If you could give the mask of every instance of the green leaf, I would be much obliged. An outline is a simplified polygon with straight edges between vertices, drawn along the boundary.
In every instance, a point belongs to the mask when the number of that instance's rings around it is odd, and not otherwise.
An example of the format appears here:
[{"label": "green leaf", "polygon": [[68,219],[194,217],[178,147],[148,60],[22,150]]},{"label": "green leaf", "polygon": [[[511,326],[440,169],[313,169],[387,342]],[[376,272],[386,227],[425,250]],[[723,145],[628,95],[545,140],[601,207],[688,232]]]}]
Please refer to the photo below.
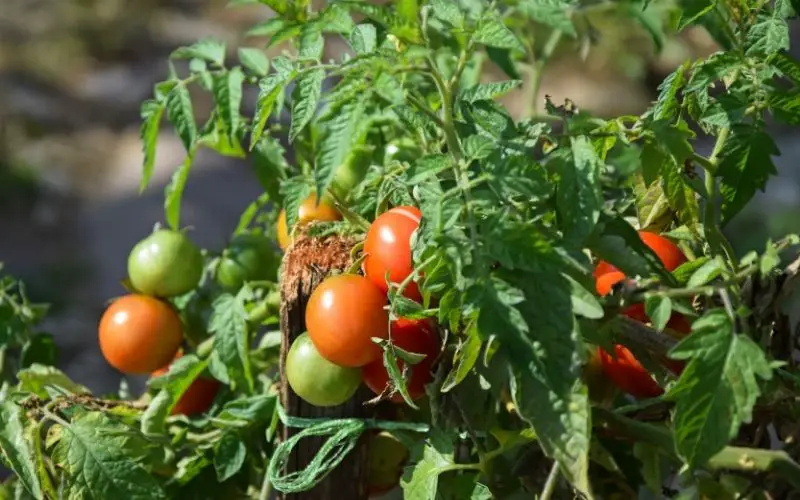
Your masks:
[{"label": "green leaf", "polygon": [[800,62],[799,62],[786,52],[779,52],[771,56],[768,61],[770,65],[779,71],[783,75],[790,79],[795,85],[800,85]]},{"label": "green leaf", "polygon": [[518,9],[529,18],[563,32],[568,35],[575,37],[577,34],[572,19],[572,2],[565,0],[524,0],[519,3]]},{"label": "green leaf", "polygon": [[47,333],[38,333],[33,335],[24,343],[20,353],[19,364],[20,368],[27,368],[35,364],[47,366],[52,366],[56,364],[57,358],[57,348],[53,336]]},{"label": "green leaf", "polygon": [[181,47],[177,49],[172,53],[171,57],[175,58],[186,59],[198,58],[215,64],[220,67],[224,66],[226,50],[225,43],[214,39],[208,38],[199,41],[188,47]]},{"label": "green leaf", "polygon": [[506,27],[502,20],[494,17],[489,17],[481,20],[478,25],[473,37],[474,41],[491,47],[509,49],[525,52],[525,48],[517,37],[510,29]]},{"label": "green leaf", "polygon": [[289,137],[290,141],[293,141],[311,120],[316,112],[322,89],[322,83],[325,78],[325,71],[322,69],[313,69],[303,74],[297,79],[295,88],[292,93],[291,116],[292,114]]},{"label": "green leaf", "polygon": [[322,56],[324,48],[324,38],[317,23],[308,23],[303,27],[299,41],[299,48],[298,59],[308,59],[316,61],[320,60]]},{"label": "green leaf", "polygon": [[677,97],[679,92],[685,81],[685,75],[689,65],[688,61],[680,66],[668,76],[664,80],[658,87],[659,93],[657,100],[652,109],[653,118],[656,120],[671,120],[676,116],[680,106]]},{"label": "green leaf", "polygon": [[722,274],[722,273],[725,268],[725,264],[720,257],[717,256],[706,261],[692,273],[686,284],[687,287],[691,288],[705,285]]},{"label": "green leaf", "polygon": [[175,128],[186,150],[190,152],[197,138],[197,129],[194,117],[190,95],[186,86],[182,83],[178,83],[166,96],[166,107],[168,118]]},{"label": "green leaf", "polygon": [[284,208],[286,212],[287,226],[291,232],[297,222],[297,215],[301,204],[312,194],[313,190],[306,180],[306,179],[294,177],[282,183],[280,187],[284,198]]},{"label": "green leaf", "polygon": [[71,499],[87,499],[121,498],[133,500],[148,500],[167,499],[166,494],[154,477],[144,468],[141,462],[146,458],[149,444],[142,436],[134,433],[132,429],[118,423],[98,412],[91,412],[80,415],[67,425],[61,425],[62,436],[51,455],[56,466],[69,476],[69,491],[67,497]]},{"label": "green leaf", "polygon": [[324,193],[331,183],[339,167],[345,162],[357,138],[356,133],[361,124],[364,111],[364,101],[359,99],[336,107],[329,119],[324,122],[324,126],[317,151],[314,173],[317,193]]},{"label": "green leaf", "polygon": [[177,230],[180,228],[180,214],[182,197],[193,163],[193,152],[190,152],[184,162],[173,174],[169,182],[165,188],[164,204],[165,212],[165,218],[168,224],[172,229]]},{"label": "green leaf", "polygon": [[410,185],[414,185],[432,177],[448,169],[452,168],[452,161],[450,155],[436,154],[432,154],[421,158],[414,162],[406,172],[406,182]]},{"label": "green leaf", "polygon": [[222,120],[230,142],[238,142],[237,134],[241,117],[240,112],[242,97],[242,86],[245,76],[239,67],[235,67],[229,71],[214,78],[213,94],[217,105],[217,111]]},{"label": "green leaf", "polygon": [[263,394],[234,400],[226,403],[220,412],[218,418],[223,421],[237,422],[252,425],[259,425],[270,422],[274,412],[276,400],[276,396],[269,394]]},{"label": "green leaf", "polygon": [[586,237],[591,234],[598,219],[602,203],[602,198],[599,185],[599,178],[601,162],[588,138],[584,136],[579,136],[571,138],[572,161],[565,161],[561,163],[559,172],[560,176],[557,191],[557,200],[558,210],[564,234],[564,238],[566,246],[581,246]]},{"label": "green leaf", "polygon": [[[672,215],[670,211],[669,202],[662,188],[662,184],[654,182],[645,188],[644,175],[633,177],[636,200],[637,217],[639,222],[639,228],[642,230],[652,229],[658,233],[672,222]],[[662,162],[667,158],[662,155],[660,158]],[[661,153],[656,150],[659,155]]]},{"label": "green leaf", "polygon": [[470,103],[481,100],[491,100],[507,93],[522,84],[522,80],[511,80],[507,81],[479,84],[469,89],[463,90],[459,93],[459,99]]},{"label": "green leaf", "polygon": [[460,339],[456,352],[453,359],[453,367],[447,375],[440,390],[442,393],[446,393],[461,383],[472,370],[480,354],[483,344],[474,322],[469,329],[465,332],[465,339]]},{"label": "green leaf", "polygon": [[654,295],[646,298],[645,303],[645,310],[647,315],[651,320],[655,329],[659,331],[663,331],[672,314],[672,300],[668,297]]},{"label": "green leaf", "polygon": [[214,452],[214,465],[218,481],[223,482],[234,476],[243,467],[247,454],[246,446],[241,437],[236,432],[228,431],[223,434],[221,438],[216,444]]},{"label": "green leaf", "polygon": [[464,16],[456,0],[432,0],[431,5],[434,17],[449,24],[454,27],[459,27],[463,26],[464,20]]},{"label": "green leaf", "polygon": [[275,102],[278,97],[281,93],[286,82],[283,76],[275,74],[262,79],[259,83],[260,91],[257,99],[256,108],[252,124],[250,147],[251,152],[259,142],[263,134],[264,128],[269,117],[272,113]]},{"label": "green leaf", "polygon": [[712,10],[716,4],[715,0],[679,0],[679,4],[681,8],[680,18],[678,22],[677,29],[679,31],[691,24]]},{"label": "green leaf", "polygon": [[142,103],[140,114],[142,121],[140,128],[140,138],[142,142],[143,159],[142,176],[140,183],[140,193],[144,191],[148,185],[153,173],[155,163],[156,147],[160,127],[160,123],[164,113],[165,105],[153,100],[147,100]]},{"label": "green leaf", "polygon": [[662,180],[662,189],[672,210],[677,214],[680,221],[686,224],[690,224],[699,220],[699,206],[695,192],[690,186],[682,171],[682,166],[668,160],[663,163],[661,168]]},{"label": "green leaf", "polygon": [[491,47],[486,47],[486,52],[492,62],[496,64],[509,78],[516,79],[520,79],[522,78],[511,55],[510,50]]},{"label": "green leaf", "polygon": [[317,22],[321,27],[322,30],[325,34],[330,32],[348,36],[352,31],[354,27],[354,23],[351,15],[346,8],[334,3],[335,4],[329,4],[321,14]]},{"label": "green leaf", "polygon": [[209,321],[209,329],[215,336],[214,349],[211,356],[223,363],[230,378],[234,390],[252,391],[253,385],[249,353],[250,349],[250,340],[247,325],[247,313],[244,307],[242,298],[225,293],[219,296],[213,303],[213,309]]},{"label": "green leaf", "polygon": [[741,210],[750,200],[754,196],[757,189],[763,191],[770,176],[778,174],[771,157],[781,154],[772,138],[764,132],[746,125],[742,125],[732,129],[720,159],[717,174],[720,178],[720,193],[722,198],[721,215],[723,224],[727,222]]},{"label": "green leaf", "polygon": [[676,402],[674,423],[677,451],[690,467],[701,467],[737,435],[741,424],[750,422],[753,408],[760,394],[759,380],[769,380],[773,376],[770,364],[761,348],[745,334],[736,334],[730,318],[723,309],[715,309],[708,312],[693,324],[692,334],[684,338],[669,354],[673,359],[690,360],[677,383],[666,396]]},{"label": "green leaf", "polygon": [[437,493],[439,485],[439,477],[444,471],[446,467],[454,464],[452,440],[447,437],[442,431],[432,430],[432,435],[424,446],[422,458],[412,466],[407,467],[401,482],[404,500],[428,500],[437,498]]},{"label": "green leaf", "polygon": [[682,285],[686,285],[694,272],[707,263],[711,258],[707,256],[702,256],[686,262],[673,271],[673,274],[678,284]]},{"label": "green leaf", "polygon": [[273,35],[286,27],[290,23],[287,20],[279,17],[274,17],[264,22],[255,25],[246,32],[246,36],[251,37],[268,37]]},{"label": "green leaf", "polygon": [[259,77],[265,77],[269,71],[269,60],[265,54],[261,49],[248,47],[243,47],[238,49],[239,59],[243,65]]},{"label": "green leaf", "polygon": [[469,159],[482,159],[487,157],[494,152],[497,146],[495,141],[491,138],[483,135],[476,135],[478,134],[467,137],[463,142],[464,152]]},{"label": "green leaf", "polygon": [[38,427],[32,420],[25,425],[25,413],[16,400],[7,397],[0,406],[0,449],[4,458],[3,462],[13,470],[19,482],[32,497],[38,499],[44,499],[46,492],[49,496],[55,494],[41,455],[41,435]]},{"label": "green leaf", "polygon": [[572,308],[573,313],[590,319],[601,319],[604,315],[604,311],[602,306],[594,294],[567,274],[562,274],[569,284]]},{"label": "green leaf", "polygon": [[785,93],[781,92],[770,95],[768,101],[770,110],[777,120],[790,125],[800,125],[800,92],[796,92]]},{"label": "green leaf", "polygon": [[409,131],[424,130],[430,130],[435,128],[436,126],[432,120],[427,116],[416,111],[408,105],[400,104],[391,108]]},{"label": "green leaf", "polygon": [[260,184],[273,202],[282,202],[282,197],[280,191],[281,184],[286,180],[288,167],[284,154],[284,149],[278,140],[274,138],[269,137],[261,139],[257,144],[254,151],[253,165]]},{"label": "green leaf", "polygon": [[377,42],[377,38],[375,26],[371,24],[358,24],[353,30],[350,36],[350,44],[354,51],[359,55],[368,54],[376,50]]},{"label": "green leaf", "polygon": [[383,365],[389,376],[389,380],[394,390],[401,395],[404,401],[410,406],[415,409],[419,408],[413,401],[408,391],[407,380],[403,377],[403,373],[400,368],[396,354],[393,349],[383,349]]},{"label": "green leaf", "polygon": [[750,28],[746,35],[745,45],[747,46],[746,55],[751,57],[764,56],[768,56],[783,50],[789,50],[790,44],[788,26],[785,20],[778,17],[770,17],[762,16],[759,21]]},{"label": "green leaf", "polygon": [[20,390],[31,392],[43,399],[47,399],[52,396],[48,391],[49,387],[56,395],[71,394],[91,394],[90,390],[84,386],[74,382],[64,373],[58,369],[52,366],[47,366],[35,363],[29,367],[18,372],[17,375]]},{"label": "green leaf", "polygon": [[165,432],[165,423],[172,410],[185,392],[199,375],[208,367],[208,360],[201,360],[195,355],[191,354],[182,357],[171,364],[167,373],[161,376],[149,380],[148,385],[154,389],[160,389],[159,393],[149,405],[142,418],[141,428],[144,435],[161,434]]}]

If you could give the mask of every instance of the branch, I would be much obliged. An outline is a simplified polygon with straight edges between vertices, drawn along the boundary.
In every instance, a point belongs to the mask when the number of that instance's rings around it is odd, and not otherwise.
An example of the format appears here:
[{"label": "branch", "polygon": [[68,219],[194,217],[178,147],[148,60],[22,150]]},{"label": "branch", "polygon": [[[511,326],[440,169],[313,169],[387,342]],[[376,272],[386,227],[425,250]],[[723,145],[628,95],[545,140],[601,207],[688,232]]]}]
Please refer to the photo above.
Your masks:
[{"label": "branch", "polygon": [[679,342],[668,335],[660,333],[654,329],[642,323],[625,316],[617,316],[610,324],[614,335],[619,337],[631,345],[645,349],[657,355],[666,356],[669,351]]}]

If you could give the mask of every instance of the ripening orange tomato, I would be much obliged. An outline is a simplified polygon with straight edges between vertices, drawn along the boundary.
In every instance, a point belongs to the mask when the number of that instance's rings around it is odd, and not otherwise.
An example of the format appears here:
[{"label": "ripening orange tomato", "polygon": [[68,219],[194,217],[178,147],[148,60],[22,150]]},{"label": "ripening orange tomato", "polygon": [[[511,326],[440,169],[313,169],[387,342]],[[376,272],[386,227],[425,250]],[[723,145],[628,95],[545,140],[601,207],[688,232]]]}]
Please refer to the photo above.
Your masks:
[{"label": "ripening orange tomato", "polygon": [[[422,214],[418,208],[411,206],[400,206],[387,211],[377,217],[368,230],[364,244],[365,261],[363,267],[366,276],[385,293],[389,291],[386,279],[387,272],[390,282],[399,284],[413,272],[413,262],[410,241],[412,235],[419,226]],[[404,295],[412,300],[421,301],[421,295],[416,283],[412,280],[404,290]]]},{"label": "ripening orange tomato", "polygon": [[630,350],[621,345],[614,345],[616,360],[607,352],[599,347],[598,352],[603,372],[610,380],[622,390],[638,398],[651,398],[659,396],[664,392],[649,373],[633,355]]},{"label": "ripening orange tomato", "polygon": [[[328,199],[324,195],[318,206],[316,194],[312,194],[302,202],[298,209],[297,220],[297,225],[300,226],[307,224],[313,221],[336,221],[342,219],[342,215]],[[277,223],[277,235],[280,248],[285,250],[292,242],[291,232],[288,227],[285,209],[280,212]]]},{"label": "ripening orange tomato", "polygon": [[168,304],[150,296],[131,294],[117,299],[111,304],[102,316],[99,326],[99,344],[105,359],[118,370],[127,374],[147,374],[164,366],[171,361],[179,349],[183,339],[181,321],[176,311]]},{"label": "ripening orange tomato", "polygon": [[361,367],[379,358],[383,351],[372,341],[372,337],[387,338],[389,325],[386,296],[368,279],[360,275],[342,274],[327,278],[312,292],[306,307],[305,318],[308,335],[319,353],[326,359],[338,365],[346,367]]},{"label": "ripening orange tomato", "polygon": [[[666,238],[655,233],[644,231],[639,231],[639,235],[642,240],[659,258],[664,265],[667,271],[671,272],[687,261],[685,254],[681,251],[679,247]],[[610,272],[618,272],[618,269],[606,261],[599,261],[593,273],[594,278],[598,278]]]}]

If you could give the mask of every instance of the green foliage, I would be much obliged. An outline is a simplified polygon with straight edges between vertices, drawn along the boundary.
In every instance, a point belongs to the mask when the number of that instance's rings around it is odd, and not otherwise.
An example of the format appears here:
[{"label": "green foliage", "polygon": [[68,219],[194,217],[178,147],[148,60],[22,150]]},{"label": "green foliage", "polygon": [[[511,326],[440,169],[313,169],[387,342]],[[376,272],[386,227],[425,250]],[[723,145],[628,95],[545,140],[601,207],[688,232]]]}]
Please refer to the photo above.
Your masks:
[{"label": "green foliage", "polygon": [[[239,0],[231,4],[263,4],[277,14],[247,33],[268,38],[266,45],[292,44],[295,56],[268,57],[261,46],[240,47],[233,61],[224,43],[210,39],[176,50],[170,58],[188,60],[188,73],[180,75],[174,67],[142,107],[143,190],[151,179],[162,121],[166,117],[188,153],[165,189],[165,222],[179,229],[181,201],[197,153],[206,147],[223,156],[248,158],[264,191],[243,213],[233,234],[252,231],[274,237],[277,212],[284,208],[289,228],[296,226],[299,205],[313,193],[331,197],[345,220],[312,226],[309,234],[363,237],[367,223],[391,206],[414,205],[424,214],[411,246],[421,304],[401,296],[394,283],[388,299],[392,317],[434,318],[445,344],[424,401],[410,399],[407,369],[423,357],[380,340],[392,387],[378,401],[398,392],[413,423],[393,423],[424,435],[406,439],[412,453],[401,484],[407,499],[505,499],[581,495],[586,498],[699,496],[728,499],[755,491],[779,495],[800,481],[791,446],[784,452],[765,449],[767,427],[789,441],[796,430],[798,375],[792,356],[797,320],[792,308],[797,265],[782,268],[782,253],[799,241],[794,236],[768,245],[763,255],[737,259],[722,230],[777,173],[772,157],[781,154],[766,125],[771,118],[792,125],[800,124],[800,64],[789,55],[788,20],[796,16],[796,2],[681,0],[656,8],[655,2],[416,0],[375,4],[356,0],[330,2],[318,12],[307,1]],[[8,486],[36,498],[264,498],[272,486],[287,491],[310,488],[347,455],[367,423],[299,423],[282,414],[271,377],[279,363],[278,275],[224,292],[212,280],[220,256],[210,250],[205,276],[198,289],[172,301],[187,325],[187,351],[164,375],[152,378],[138,402],[123,393],[100,399],[56,369],[53,339],[35,328],[44,310],[26,300],[23,286],[7,277],[0,280],[0,353],[2,372],[0,450],[15,475]],[[589,47],[598,34],[591,21],[598,14],[639,23],[659,49],[668,35],[694,25],[706,29],[723,49],[707,58],[684,62],[659,85],[655,102],[639,116],[596,117],[571,101],[528,106],[519,120],[497,100],[511,92],[536,88],[558,48]],[[596,397],[589,353],[614,344],[627,346],[666,392],[643,402],[620,394]],[[294,442],[274,447],[281,418],[328,440],[310,471],[278,476]],[[190,417],[171,413],[200,376],[216,378],[224,387],[206,413]],[[637,230],[660,231],[679,244],[690,261],[671,271],[639,237]],[[604,298],[596,294],[592,267],[604,259],[629,277]],[[207,92],[215,104],[205,123],[198,122],[189,90]],[[338,36],[353,50],[324,63],[326,42]],[[669,335],[677,314],[694,323],[690,334],[678,342]],[[642,306],[648,325],[615,317],[632,306]],[[245,88],[259,91],[252,117],[242,114]],[[698,146],[700,136],[714,138],[714,150],[706,157]],[[486,76],[492,63],[508,76],[493,82]],[[337,183],[353,167],[346,192]],[[686,492],[662,490],[668,480]]]}]

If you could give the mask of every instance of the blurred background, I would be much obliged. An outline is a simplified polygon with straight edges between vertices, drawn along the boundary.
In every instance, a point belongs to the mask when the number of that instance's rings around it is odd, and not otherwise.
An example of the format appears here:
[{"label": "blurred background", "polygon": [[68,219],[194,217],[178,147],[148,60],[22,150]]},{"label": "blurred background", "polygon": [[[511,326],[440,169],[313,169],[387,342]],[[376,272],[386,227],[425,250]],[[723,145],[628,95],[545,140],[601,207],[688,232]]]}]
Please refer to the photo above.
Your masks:
[{"label": "blurred background", "polygon": [[[168,127],[163,127],[159,140],[156,173],[150,188],[140,195],[138,189],[140,177],[139,104],[152,94],[152,86],[167,75],[167,57],[175,48],[209,36],[226,41],[232,54],[237,46],[258,46],[263,40],[244,38],[248,27],[273,15],[264,5],[228,8],[225,0],[0,0],[0,262],[5,262],[7,271],[27,281],[32,299],[54,304],[45,328],[54,335],[61,348],[60,365],[75,380],[102,394],[119,388],[120,375],[106,364],[98,351],[96,326],[107,300],[125,292],[119,283],[125,276],[128,251],[163,218],[163,189],[173,170],[184,160],[184,147]],[[669,39],[659,54],[645,31],[612,15],[600,15],[593,20],[600,36],[584,61],[586,48],[565,40],[547,71],[537,99],[550,94],[556,103],[568,97],[583,108],[602,116],[641,113],[655,97],[657,84],[683,61],[711,54],[717,47],[703,30],[690,30]],[[261,190],[247,162],[223,158],[204,151],[196,161],[183,202],[183,225],[193,226],[192,237],[201,246],[219,248],[233,229],[242,210]],[[761,249],[767,237],[800,229],[800,169],[794,168],[800,158],[799,131],[775,126],[782,157],[775,159],[782,177],[769,183],[767,191],[727,229],[738,251]],[[503,99],[512,114],[524,108],[531,91],[527,86]],[[347,47],[341,39],[327,41],[325,58],[338,56]],[[245,114],[252,113],[255,93],[245,93]],[[196,109],[211,106],[205,95],[197,94]],[[270,57],[292,48],[280,46],[269,49]],[[142,380],[131,380],[134,391],[142,390]],[[701,150],[711,149],[701,138]]]}]

